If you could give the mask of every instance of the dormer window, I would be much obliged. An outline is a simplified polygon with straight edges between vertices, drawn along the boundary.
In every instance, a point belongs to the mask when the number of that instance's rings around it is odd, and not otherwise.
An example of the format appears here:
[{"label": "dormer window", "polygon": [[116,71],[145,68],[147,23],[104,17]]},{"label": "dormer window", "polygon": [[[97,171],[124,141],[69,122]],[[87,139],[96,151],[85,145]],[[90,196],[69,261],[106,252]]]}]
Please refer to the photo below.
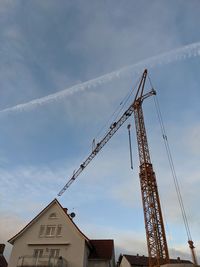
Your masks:
[{"label": "dormer window", "polygon": [[52,213],[49,215],[49,219],[56,219],[57,217],[56,213],[54,213],[56,212]]}]

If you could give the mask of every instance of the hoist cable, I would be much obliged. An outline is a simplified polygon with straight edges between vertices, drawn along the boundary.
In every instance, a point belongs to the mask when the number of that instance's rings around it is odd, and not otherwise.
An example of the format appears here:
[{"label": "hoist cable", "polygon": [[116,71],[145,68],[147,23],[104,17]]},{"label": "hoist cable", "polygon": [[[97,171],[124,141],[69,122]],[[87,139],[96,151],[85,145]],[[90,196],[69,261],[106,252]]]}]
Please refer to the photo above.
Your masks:
[{"label": "hoist cable", "polygon": [[100,135],[107,126],[108,124],[113,122],[118,118],[120,114],[123,110],[128,101],[133,93],[135,88],[136,88],[138,84],[140,79],[138,79],[134,86],[129,91],[124,98],[120,103],[118,107],[115,110],[110,116],[102,127],[100,128],[95,137],[95,139],[100,136]]},{"label": "hoist cable", "polygon": [[133,162],[132,149],[131,136],[130,127],[131,129],[131,124],[128,124],[127,128],[128,130],[129,143],[129,147],[130,157],[131,169],[133,169]]},{"label": "hoist cable", "polygon": [[138,79],[134,86],[132,88],[129,94],[127,94],[123,101],[120,103],[123,103],[123,105],[121,105],[121,106],[118,113],[115,118],[114,120],[115,120],[119,117],[120,113],[124,110],[125,105],[127,104],[133,93],[135,88],[136,88],[139,83],[140,79]]},{"label": "hoist cable", "polygon": [[167,136],[164,125],[160,109],[157,97],[155,97],[154,100],[155,105],[159,122],[160,124],[162,135],[164,142],[165,148],[166,150],[169,163],[172,174],[175,187],[178,199],[179,204],[180,206],[185,228],[187,234],[188,240],[192,240],[191,235],[191,234],[187,218],[185,209],[181,192],[178,180],[175,169],[174,165],[170,148]]}]

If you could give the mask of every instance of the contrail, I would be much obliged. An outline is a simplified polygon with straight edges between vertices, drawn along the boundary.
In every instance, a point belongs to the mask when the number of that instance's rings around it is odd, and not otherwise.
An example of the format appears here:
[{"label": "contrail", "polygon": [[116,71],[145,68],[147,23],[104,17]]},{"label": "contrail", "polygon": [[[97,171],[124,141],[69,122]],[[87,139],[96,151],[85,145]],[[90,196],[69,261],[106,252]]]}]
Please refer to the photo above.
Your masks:
[{"label": "contrail", "polygon": [[37,107],[43,105],[50,103],[74,94],[77,92],[83,91],[90,88],[94,88],[101,84],[106,83],[114,79],[119,78],[128,74],[137,74],[144,70],[144,68],[153,68],[157,66],[170,63],[176,61],[178,61],[192,57],[200,56],[200,42],[196,42],[170,51],[147,59],[112,72],[96,78],[73,86],[65,89],[56,93],[24,103],[19,104],[11,107],[0,110],[0,114],[10,114],[8,113],[27,111]]}]

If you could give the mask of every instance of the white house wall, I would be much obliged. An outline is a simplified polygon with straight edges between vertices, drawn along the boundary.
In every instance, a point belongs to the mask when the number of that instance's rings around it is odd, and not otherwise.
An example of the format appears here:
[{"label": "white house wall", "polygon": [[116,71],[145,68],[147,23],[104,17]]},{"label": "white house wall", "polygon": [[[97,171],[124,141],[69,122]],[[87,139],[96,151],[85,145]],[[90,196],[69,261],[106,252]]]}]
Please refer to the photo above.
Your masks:
[{"label": "white house wall", "polygon": [[[73,267],[86,267],[86,256],[88,248],[85,244],[85,239],[72,223],[70,218],[67,217],[61,207],[55,202],[48,209],[22,234],[15,240],[8,267],[16,267],[19,257],[28,255],[32,256],[35,249],[44,249],[46,252],[46,249],[60,249],[60,253],[59,256],[63,256],[68,262],[68,266]],[[61,236],[57,237],[39,237],[39,234],[41,225],[62,225]],[[56,213],[57,217],[53,219],[49,219],[49,214]]]},{"label": "white house wall", "polygon": [[119,267],[131,267],[131,266],[128,260],[123,256],[122,260]]}]

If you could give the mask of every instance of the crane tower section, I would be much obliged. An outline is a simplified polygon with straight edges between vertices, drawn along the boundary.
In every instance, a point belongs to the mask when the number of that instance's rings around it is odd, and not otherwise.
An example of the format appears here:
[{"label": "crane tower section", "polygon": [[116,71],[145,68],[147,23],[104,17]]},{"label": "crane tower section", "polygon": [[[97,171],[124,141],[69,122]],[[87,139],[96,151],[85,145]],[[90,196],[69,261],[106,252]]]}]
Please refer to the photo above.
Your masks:
[{"label": "crane tower section", "polygon": [[147,71],[145,70],[141,81],[141,85],[138,90],[135,98],[134,105],[134,114],[138,147],[140,166],[140,174],[139,172],[144,215],[147,243],[149,259],[149,266],[159,266],[164,263],[169,263],[169,257],[167,244],[164,226],[162,214],[157,185],[156,178],[151,161],[146,132],[142,107],[143,100],[151,95],[156,94],[154,90],[147,94],[143,94],[144,87],[147,74]]}]

